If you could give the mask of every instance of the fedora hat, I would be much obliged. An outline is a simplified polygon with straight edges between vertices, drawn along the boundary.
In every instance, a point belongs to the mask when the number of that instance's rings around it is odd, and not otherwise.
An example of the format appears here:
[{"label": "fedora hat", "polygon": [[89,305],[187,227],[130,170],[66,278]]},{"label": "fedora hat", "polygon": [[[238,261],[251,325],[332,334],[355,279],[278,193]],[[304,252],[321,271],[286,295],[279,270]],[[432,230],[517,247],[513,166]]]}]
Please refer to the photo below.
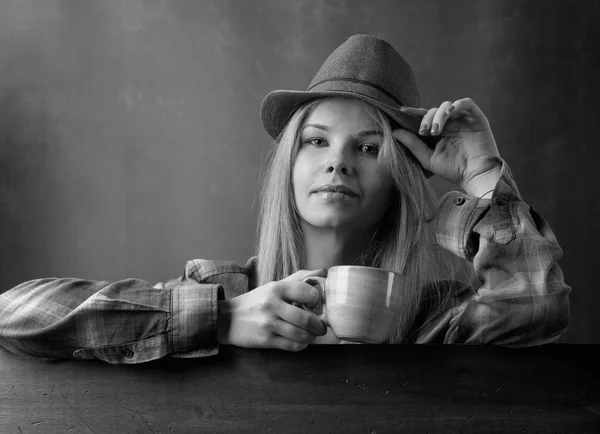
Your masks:
[{"label": "fedora hat", "polygon": [[[379,108],[401,127],[418,135],[421,119],[413,115],[399,111],[403,107],[420,107],[420,99],[414,74],[410,66],[389,43],[375,36],[362,34],[352,36],[329,55],[310,83],[306,91],[290,90],[276,90],[269,93],[264,99],[261,106],[261,116],[264,128],[273,139],[277,139],[294,110],[303,103],[316,98],[331,96],[343,96],[361,99]],[[434,147],[440,136],[419,136],[429,147]]]}]

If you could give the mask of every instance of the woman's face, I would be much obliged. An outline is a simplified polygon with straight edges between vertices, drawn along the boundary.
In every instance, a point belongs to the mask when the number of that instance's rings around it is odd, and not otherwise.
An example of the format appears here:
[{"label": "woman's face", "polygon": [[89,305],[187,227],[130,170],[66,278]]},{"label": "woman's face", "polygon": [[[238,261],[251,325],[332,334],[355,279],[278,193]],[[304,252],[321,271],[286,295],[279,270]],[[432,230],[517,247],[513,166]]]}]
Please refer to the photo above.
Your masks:
[{"label": "woman's face", "polygon": [[347,98],[331,98],[319,103],[307,117],[300,131],[300,148],[293,168],[292,179],[296,206],[304,222],[315,227],[348,230],[365,229],[375,226],[381,219],[390,205],[392,190],[391,182],[380,172],[377,162],[377,156],[383,141],[383,131],[371,117],[361,102]]}]

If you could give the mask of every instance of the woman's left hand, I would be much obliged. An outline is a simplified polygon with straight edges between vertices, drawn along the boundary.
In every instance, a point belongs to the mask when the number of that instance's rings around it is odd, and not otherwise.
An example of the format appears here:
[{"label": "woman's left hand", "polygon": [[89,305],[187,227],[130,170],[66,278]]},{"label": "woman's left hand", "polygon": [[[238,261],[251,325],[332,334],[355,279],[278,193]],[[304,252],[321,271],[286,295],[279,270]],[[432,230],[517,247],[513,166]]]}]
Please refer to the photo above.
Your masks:
[{"label": "woman's left hand", "polygon": [[405,112],[422,118],[419,135],[440,135],[441,139],[434,149],[429,148],[418,136],[405,129],[395,129],[392,134],[411,151],[425,169],[461,187],[470,195],[479,196],[494,188],[500,176],[501,160],[488,120],[479,107],[468,97],[453,102],[447,101],[438,106],[430,109],[418,108],[402,108]]}]

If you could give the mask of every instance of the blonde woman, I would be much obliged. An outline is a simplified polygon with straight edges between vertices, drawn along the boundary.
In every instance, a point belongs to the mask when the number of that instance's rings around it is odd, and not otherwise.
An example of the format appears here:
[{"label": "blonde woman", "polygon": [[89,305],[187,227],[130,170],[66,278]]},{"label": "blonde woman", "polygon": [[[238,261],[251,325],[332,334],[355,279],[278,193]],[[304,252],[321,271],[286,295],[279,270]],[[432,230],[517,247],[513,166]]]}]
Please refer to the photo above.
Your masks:
[{"label": "blonde woman", "polygon": [[[421,108],[413,71],[388,42],[369,35],[354,35],[337,48],[323,64],[306,91],[275,91],[266,96],[262,106],[263,125],[275,141],[263,178],[257,252],[245,265],[201,259],[187,261],[183,277],[154,285],[135,278],[112,283],[70,279],[40,279],[24,283],[0,295],[0,345],[22,356],[42,359],[61,358],[100,359],[110,363],[139,363],[163,357],[199,357],[217,353],[219,344],[298,351],[313,343],[341,343],[313,313],[296,305],[317,306],[320,293],[302,280],[309,275],[326,275],[329,267],[348,263],[390,269],[405,275],[405,293],[397,325],[386,343],[485,343],[519,347],[555,341],[569,326],[569,291],[557,262],[562,252],[548,224],[523,201],[505,161],[500,157],[488,121],[474,101],[465,98],[428,109]],[[463,192],[450,192],[438,201],[426,178],[434,174],[456,184]],[[470,265],[477,284],[447,278],[461,261]],[[452,254],[457,264],[443,254]]]}]

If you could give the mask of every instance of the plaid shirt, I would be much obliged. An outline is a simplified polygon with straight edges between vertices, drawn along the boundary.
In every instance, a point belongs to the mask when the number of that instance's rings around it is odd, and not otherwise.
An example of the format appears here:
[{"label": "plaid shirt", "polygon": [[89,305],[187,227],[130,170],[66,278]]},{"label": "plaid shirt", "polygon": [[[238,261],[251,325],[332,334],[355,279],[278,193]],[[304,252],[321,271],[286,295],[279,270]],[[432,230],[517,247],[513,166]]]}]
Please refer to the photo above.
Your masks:
[{"label": "plaid shirt", "polygon": [[[154,285],[139,279],[128,279],[115,282],[92,281],[73,278],[47,278],[28,281],[0,294],[0,346],[22,356],[44,360],[61,358],[98,359],[111,363],[140,363],[171,355],[175,357],[201,357],[217,353],[217,303],[219,299],[234,297],[254,288],[257,257],[253,257],[243,267],[234,263],[199,259],[188,261],[182,277]],[[481,284],[478,288],[456,282],[452,283],[452,297],[446,309],[427,320],[407,342],[422,343],[484,343],[517,347],[544,344],[556,340],[569,326],[569,287],[564,283],[562,271],[556,263],[563,253],[549,225],[522,200],[508,168],[505,164],[491,199],[481,199],[454,191],[444,195],[435,221],[439,244],[451,252],[470,261]]]}]

